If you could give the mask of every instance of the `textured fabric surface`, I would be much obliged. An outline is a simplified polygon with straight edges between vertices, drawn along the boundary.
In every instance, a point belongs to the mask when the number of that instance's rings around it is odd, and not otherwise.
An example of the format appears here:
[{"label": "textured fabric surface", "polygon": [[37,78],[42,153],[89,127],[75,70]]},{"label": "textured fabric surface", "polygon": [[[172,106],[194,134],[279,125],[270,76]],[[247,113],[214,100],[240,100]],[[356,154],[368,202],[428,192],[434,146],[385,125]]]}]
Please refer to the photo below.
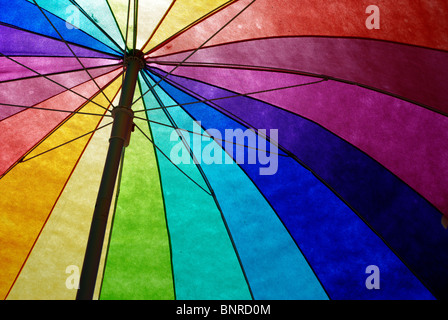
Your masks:
[{"label": "textured fabric surface", "polygon": [[107,300],[423,300],[448,299],[448,233],[445,227],[448,215],[448,90],[448,5],[446,1],[378,0],[374,4],[366,0],[174,0],[0,0],[0,299],[75,299],[114,121],[121,98],[134,84],[124,82],[130,55],[141,49],[143,58],[132,102],[133,122],[130,142],[123,152],[109,210],[93,298]]}]

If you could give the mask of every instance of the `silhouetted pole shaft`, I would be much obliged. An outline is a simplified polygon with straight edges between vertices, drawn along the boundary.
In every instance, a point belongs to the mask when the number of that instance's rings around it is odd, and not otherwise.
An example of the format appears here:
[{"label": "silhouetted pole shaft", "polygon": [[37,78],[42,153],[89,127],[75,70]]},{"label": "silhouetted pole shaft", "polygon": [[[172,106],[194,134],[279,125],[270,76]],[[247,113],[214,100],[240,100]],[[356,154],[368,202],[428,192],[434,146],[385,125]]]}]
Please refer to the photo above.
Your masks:
[{"label": "silhouetted pole shaft", "polygon": [[109,214],[116,181],[122,155],[124,147],[128,144],[133,125],[133,114],[131,107],[138,76],[141,66],[140,61],[129,59],[121,94],[119,105],[112,112],[114,118],[107,156],[93,216],[89,237],[83,265],[81,273],[79,287],[77,295],[77,300],[91,300],[93,297],[101,256],[107,224]]}]

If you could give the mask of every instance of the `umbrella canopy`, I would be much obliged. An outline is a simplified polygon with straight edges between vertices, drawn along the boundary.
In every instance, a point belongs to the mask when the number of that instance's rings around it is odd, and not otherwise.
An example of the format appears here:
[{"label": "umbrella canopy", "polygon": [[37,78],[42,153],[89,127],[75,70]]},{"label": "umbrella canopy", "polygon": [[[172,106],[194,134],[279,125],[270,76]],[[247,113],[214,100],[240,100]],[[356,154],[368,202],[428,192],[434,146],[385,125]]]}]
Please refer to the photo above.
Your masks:
[{"label": "umbrella canopy", "polygon": [[95,299],[448,299],[448,90],[448,4],[443,0],[427,2],[406,0],[369,2],[356,0],[323,1],[250,0],[0,0],[0,292],[2,299],[75,299],[89,277]]}]

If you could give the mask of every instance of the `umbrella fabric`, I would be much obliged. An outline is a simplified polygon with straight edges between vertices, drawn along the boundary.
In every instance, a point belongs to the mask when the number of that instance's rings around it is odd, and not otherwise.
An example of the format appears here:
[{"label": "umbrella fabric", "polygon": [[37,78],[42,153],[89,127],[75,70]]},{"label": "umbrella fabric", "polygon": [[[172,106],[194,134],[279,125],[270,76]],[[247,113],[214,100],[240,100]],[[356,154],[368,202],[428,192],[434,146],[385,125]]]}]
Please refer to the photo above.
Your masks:
[{"label": "umbrella fabric", "polygon": [[332,1],[239,0],[235,1],[176,0],[62,0],[0,0],[0,266],[0,296],[4,299],[75,299],[113,119],[110,111],[119,104],[126,54],[137,48],[145,53],[146,67],[139,73],[133,106],[135,128],[121,162],[99,268],[95,299],[298,299],[448,299],[448,231],[443,226],[448,216],[448,97],[445,88],[448,72],[448,4],[441,0],[425,3],[407,0],[378,2],[380,29],[367,28],[369,1],[348,0]]}]

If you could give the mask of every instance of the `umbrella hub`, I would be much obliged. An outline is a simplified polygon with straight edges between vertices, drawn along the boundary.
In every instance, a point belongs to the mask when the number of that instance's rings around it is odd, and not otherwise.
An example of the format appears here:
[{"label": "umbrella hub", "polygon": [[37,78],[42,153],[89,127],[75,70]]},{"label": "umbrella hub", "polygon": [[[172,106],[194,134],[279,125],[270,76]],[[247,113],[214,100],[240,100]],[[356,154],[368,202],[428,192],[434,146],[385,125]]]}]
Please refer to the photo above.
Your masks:
[{"label": "umbrella hub", "polygon": [[131,61],[136,61],[138,64],[140,69],[143,69],[145,66],[146,62],[144,59],[144,53],[141,51],[136,49],[132,49],[125,55],[124,62],[124,63],[127,67]]},{"label": "umbrella hub", "polygon": [[134,116],[132,109],[133,99],[139,72],[143,68],[145,67],[144,53],[139,50],[130,50],[125,56],[124,63],[126,67],[126,72],[122,86],[122,90],[119,105],[113,109],[112,114],[114,121],[110,142],[114,139],[118,139],[124,142],[123,147],[128,147],[130,140],[130,135],[134,128],[133,120]]}]

